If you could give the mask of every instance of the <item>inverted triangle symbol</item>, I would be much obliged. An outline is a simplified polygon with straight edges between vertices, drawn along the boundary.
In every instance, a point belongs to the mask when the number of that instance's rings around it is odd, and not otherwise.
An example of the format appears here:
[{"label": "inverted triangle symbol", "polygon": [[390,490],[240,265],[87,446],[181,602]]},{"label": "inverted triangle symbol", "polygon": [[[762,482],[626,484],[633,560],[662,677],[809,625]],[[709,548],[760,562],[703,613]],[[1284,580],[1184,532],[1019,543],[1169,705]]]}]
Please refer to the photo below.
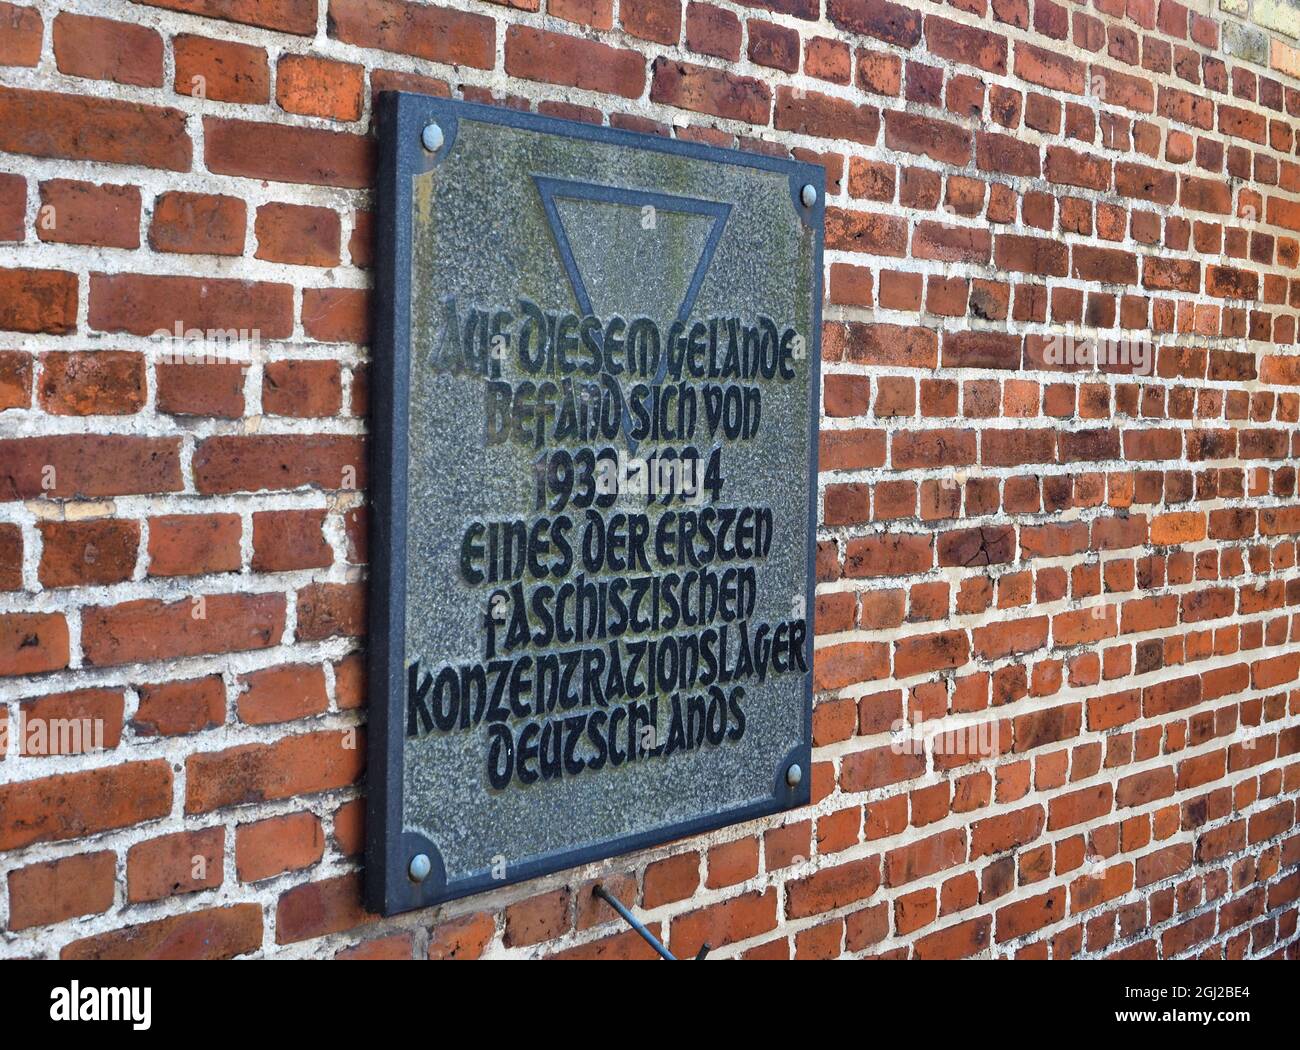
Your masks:
[{"label": "inverted triangle symbol", "polygon": [[584,314],[595,314],[585,280],[577,263],[570,239],[557,205],[558,199],[629,205],[638,208],[650,206],[659,211],[684,213],[713,217],[713,223],[683,299],[679,306],[676,319],[685,322],[689,316],[720,241],[732,204],[675,195],[534,175],[533,178],[577,303]]}]

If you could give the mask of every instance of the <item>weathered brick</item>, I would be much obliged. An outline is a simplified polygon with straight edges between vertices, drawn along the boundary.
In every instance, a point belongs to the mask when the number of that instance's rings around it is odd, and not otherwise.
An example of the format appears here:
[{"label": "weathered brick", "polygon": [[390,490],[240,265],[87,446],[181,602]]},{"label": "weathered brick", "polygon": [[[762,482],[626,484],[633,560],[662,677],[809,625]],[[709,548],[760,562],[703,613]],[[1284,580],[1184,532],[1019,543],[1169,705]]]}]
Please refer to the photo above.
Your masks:
[{"label": "weathered brick", "polygon": [[140,534],[139,522],[127,520],[98,519],[86,521],[58,522],[42,522],[39,527],[43,546],[38,575],[43,585],[53,588],[117,583],[129,579],[134,571]]},{"label": "weathered brick", "polygon": [[79,282],[76,275],[62,271],[21,269],[0,269],[0,331],[64,335],[75,331],[77,326],[77,299]]},{"label": "weathered brick", "polygon": [[50,179],[40,183],[41,210],[36,220],[35,231],[40,240],[47,242],[133,249],[140,246],[141,199],[139,190],[133,186],[107,184],[103,185],[64,179]]},{"label": "weathered brick", "polygon": [[212,173],[276,182],[299,183],[346,188],[367,188],[372,184],[375,168],[374,143],[369,137],[349,132],[211,117],[204,119],[205,164]]},{"label": "weathered brick", "polygon": [[179,443],[178,439],[73,434],[19,439],[0,439],[0,461],[7,467],[0,477],[0,501],[39,498],[90,498],[141,493],[177,492],[182,486],[179,463]]},{"label": "weathered brick", "polygon": [[659,57],[653,62],[650,95],[652,101],[680,108],[760,125],[767,123],[771,109],[771,89],[761,81],[720,70]]},{"label": "weathered brick", "polygon": [[[232,279],[97,273],[91,275],[90,300],[90,326],[101,331],[128,333],[141,336],[199,331],[209,333],[258,333],[261,339],[286,338],[293,330],[293,289],[288,284],[252,282]],[[237,341],[250,337],[237,335]]]},{"label": "weathered brick", "polygon": [[156,251],[190,254],[242,255],[245,242],[246,208],[244,201],[234,197],[182,192],[168,192],[159,196],[155,202],[149,233],[150,246]]},{"label": "weathered brick", "polygon": [[88,606],[83,613],[82,642],[86,664],[97,666],[147,662],[206,653],[237,652],[271,647],[279,643],[284,628],[285,600],[281,594],[207,594],[172,602],[153,599],[141,599],[113,606]]},{"label": "weathered brick", "polygon": [[259,47],[184,33],[173,37],[174,67],[173,90],[178,94],[224,102],[255,104],[269,102],[270,75],[266,51]]},{"label": "weathered brick", "polygon": [[300,812],[241,825],[236,829],[235,856],[237,876],[241,882],[258,882],[289,871],[302,870],[313,865],[322,858],[325,842],[320,819],[310,812]]},{"label": "weathered brick", "polygon": [[163,39],[156,31],[144,26],[102,18],[60,12],[53,21],[53,48],[57,67],[62,74],[144,87],[160,87],[163,83]]},{"label": "weathered brick", "polygon": [[11,850],[35,843],[71,840],[164,817],[171,812],[173,776],[167,760],[150,760],[0,785],[0,849]]},{"label": "weathered brick", "polygon": [[9,912],[8,929],[16,931],[38,926],[46,926],[82,916],[103,913],[113,905],[116,878],[116,855],[109,850],[67,857],[12,870],[8,876]]},{"label": "weathered brick", "polygon": [[349,44],[401,53],[436,62],[491,69],[495,56],[495,22],[485,15],[396,0],[329,0],[329,31],[331,36]]},{"label": "weathered brick", "polygon": [[137,843],[127,851],[127,898],[134,904],[219,887],[223,881],[224,827],[217,826],[196,831],[179,832]]},{"label": "weathered brick", "polygon": [[110,99],[0,87],[0,151],[59,159],[97,161],[110,164],[134,164],[174,171],[188,171],[191,166],[192,145],[185,128],[185,115],[178,110]]},{"label": "weathered brick", "polygon": [[83,416],[106,415],[129,415],[140,411],[146,401],[146,382],[144,358],[141,354],[125,351],[102,350],[86,352],[51,352],[41,355],[42,373],[37,396],[45,411],[58,415]]},{"label": "weathered brick", "polygon": [[364,738],[354,730],[327,730],[287,737],[274,743],[240,745],[224,751],[193,754],[186,760],[187,782],[186,812],[192,814],[207,812],[224,807],[285,798],[343,787],[354,782],[364,767]]},{"label": "weathered brick", "polygon": [[250,953],[261,947],[263,935],[262,910],[256,903],[243,903],[189,912],[122,928],[71,942],[62,949],[60,958],[70,960],[201,959],[226,959]]}]

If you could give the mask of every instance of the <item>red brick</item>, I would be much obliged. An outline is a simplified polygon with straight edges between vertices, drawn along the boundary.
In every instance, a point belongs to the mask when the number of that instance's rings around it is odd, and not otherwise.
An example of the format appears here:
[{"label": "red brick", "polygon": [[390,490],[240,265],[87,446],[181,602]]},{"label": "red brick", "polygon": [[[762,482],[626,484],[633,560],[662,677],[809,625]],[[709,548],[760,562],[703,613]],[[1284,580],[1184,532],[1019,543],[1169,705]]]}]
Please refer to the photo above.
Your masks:
[{"label": "red brick", "polygon": [[992,916],[980,916],[954,925],[921,938],[913,945],[913,957],[917,959],[960,959],[974,955],[988,947],[990,940]]},{"label": "red brick", "polygon": [[337,362],[316,360],[271,361],[264,367],[262,405],[264,412],[270,415],[310,418],[331,417],[339,412],[342,400],[341,370]]},{"label": "red brick", "polygon": [[775,929],[777,922],[775,891],[770,888],[763,892],[753,891],[674,918],[671,926],[669,948],[678,958],[692,958],[705,943],[714,948],[749,939]]},{"label": "red brick", "polygon": [[509,947],[522,947],[554,939],[569,930],[573,922],[570,890],[562,888],[514,903],[506,907],[504,944]]},{"label": "red brick", "polygon": [[97,161],[112,164],[134,164],[176,171],[188,171],[191,167],[192,144],[185,129],[185,115],[178,110],[109,99],[0,87],[0,151],[61,159]]},{"label": "red brick", "polygon": [[1106,159],[1079,153],[1064,147],[1052,146],[1047,148],[1045,171],[1049,180],[1054,183],[1096,190],[1108,190],[1113,176],[1111,162]]},{"label": "red brick", "polygon": [[141,199],[138,187],[108,184],[103,185],[62,179],[45,180],[40,184],[41,208],[35,223],[35,231],[39,239],[45,242],[134,249],[140,246]]},{"label": "red brick", "polygon": [[637,883],[633,873],[612,874],[584,882],[575,893],[576,930],[583,931],[618,920],[618,916],[606,900],[595,895],[596,887],[602,887],[604,891],[630,909],[636,907]]},{"label": "red brick", "polygon": [[266,52],[263,48],[188,34],[177,34],[173,40],[175,63],[174,91],[178,94],[222,102],[256,104],[269,102],[270,75]]},{"label": "red brick", "polygon": [[251,282],[232,279],[97,273],[91,275],[90,304],[90,325],[97,330],[146,336],[195,330],[209,332],[256,331],[262,339],[287,338],[293,331],[293,289],[288,284]]},{"label": "red brick", "polygon": [[1038,177],[1041,171],[1040,151],[1037,147],[1011,136],[992,132],[981,132],[976,135],[976,162],[980,170],[1000,172],[1005,174]]},{"label": "red brick", "polygon": [[361,289],[337,288],[309,289],[303,291],[302,319],[304,328],[311,338],[322,341],[364,344],[369,342],[369,325],[370,313],[368,291]]},{"label": "red brick", "polygon": [[323,668],[315,664],[299,664],[267,668],[241,676],[239,680],[240,692],[237,701],[238,716],[243,722],[256,725],[279,723],[323,713],[329,705]]},{"label": "red brick", "polygon": [[1023,42],[1016,42],[1014,58],[1014,70],[1017,77],[1035,84],[1052,89],[1082,95],[1085,89],[1085,67],[1080,63],[1059,53]]},{"label": "red brick", "polygon": [[1064,918],[1066,903],[1066,890],[1061,886],[1044,894],[1018,901],[998,909],[995,916],[997,941],[1001,942],[1025,936]]},{"label": "red brick", "polygon": [[1043,807],[1036,805],[997,816],[976,821],[972,824],[970,854],[972,860],[1008,851],[1034,842],[1043,831],[1045,817]]},{"label": "red brick", "polygon": [[36,843],[68,840],[158,819],[171,813],[172,775],[170,764],[164,760],[151,760],[0,785],[0,849],[10,850]]},{"label": "red brick", "polygon": [[222,884],[225,828],[218,826],[197,831],[179,832],[134,844],[127,852],[127,899],[133,903],[159,900],[172,896],[215,888]]},{"label": "red brick", "polygon": [[431,930],[427,958],[434,960],[462,960],[479,958],[494,937],[496,930],[494,917],[488,912],[479,912],[441,923]]},{"label": "red brick", "polygon": [[236,830],[235,855],[237,877],[242,882],[257,882],[290,871],[297,871],[313,866],[322,858],[324,849],[324,835],[320,820],[311,812],[300,812],[240,825]]},{"label": "red brick", "polygon": [[157,32],[144,26],[98,18],[60,12],[53,23],[53,43],[57,69],[66,75],[147,87],[161,87],[163,83],[163,40]]},{"label": "red brick", "polygon": [[328,435],[258,435],[207,438],[196,449],[193,466],[196,489],[204,493],[225,493],[267,490],[287,490],[308,486],[331,490],[365,487],[365,448],[356,437]]},{"label": "red brick", "polygon": [[954,828],[891,850],[885,856],[885,884],[891,887],[897,887],[950,868],[964,860],[966,853],[966,831],[960,828]]},{"label": "red brick", "polygon": [[161,600],[142,599],[113,606],[87,607],[83,613],[82,644],[87,665],[108,666],[211,653],[239,652],[270,647],[279,643],[284,629],[285,601],[281,594],[208,594],[169,603]]},{"label": "red brick", "polygon": [[234,361],[223,363],[205,363],[183,360],[173,363],[157,363],[155,372],[157,383],[157,407],[160,412],[173,415],[209,416],[232,419],[240,418],[244,411],[244,374],[246,366]]},{"label": "red brick", "polygon": [[341,223],[337,212],[332,209],[276,203],[268,203],[257,210],[255,229],[258,245],[256,257],[274,262],[325,267],[337,266],[340,260]]},{"label": "red brick", "polygon": [[276,908],[276,943],[286,944],[352,929],[367,922],[370,917],[361,903],[361,879],[359,874],[349,874],[319,882],[297,886],[281,895]]},{"label": "red brick", "polygon": [[224,681],[217,674],[198,679],[137,686],[139,703],[131,724],[138,737],[183,735],[222,725],[225,719],[226,701]]},{"label": "red brick", "polygon": [[21,269],[0,269],[0,330],[59,335],[69,334],[77,329],[77,311],[78,279],[76,275],[62,271]]},{"label": "red brick", "polygon": [[124,351],[101,350],[85,352],[50,352],[41,355],[42,373],[38,394],[41,406],[50,414],[77,416],[135,414],[144,406],[146,391],[144,359],[140,354]]},{"label": "red brick", "polygon": [[884,0],[827,0],[826,15],[836,26],[854,33],[861,33],[909,49],[921,39],[921,14],[903,5]]},{"label": "red brick", "polygon": [[624,31],[638,38],[662,44],[677,44],[681,33],[681,0],[621,0],[619,7],[619,20]]},{"label": "red brick", "polygon": [[61,613],[0,613],[0,676],[32,675],[61,669],[67,666],[69,658],[69,635],[67,623]]},{"label": "red brick", "polygon": [[237,746],[223,751],[190,755],[186,760],[187,790],[185,809],[188,814],[202,813],[229,806],[280,799],[334,789],[354,783],[364,768],[364,737],[355,730],[329,730],[287,737],[270,744],[257,743]]},{"label": "red brick", "polygon": [[24,547],[22,530],[17,524],[0,524],[0,591],[16,591],[23,588],[23,553]]},{"label": "red brick", "polygon": [[333,553],[323,535],[325,513],[322,509],[301,511],[274,511],[256,512],[253,516],[253,553],[252,565],[255,571],[270,572],[326,567],[333,562]]},{"label": "red brick", "polygon": [[149,575],[154,576],[181,576],[238,571],[241,565],[241,550],[242,520],[235,514],[200,515],[167,515],[149,519]]},{"label": "red brick", "polygon": [[756,64],[792,73],[798,70],[800,58],[800,39],[798,31],[758,19],[750,19],[748,23],[749,38],[748,53],[749,60]]},{"label": "red brick", "polygon": [[940,162],[960,167],[965,165],[971,157],[971,134],[957,125],[907,112],[891,111],[885,114],[885,144],[887,148],[923,155]]},{"label": "red brick", "polygon": [[491,70],[495,60],[495,22],[486,15],[397,0],[329,0],[329,32],[331,36],[350,44],[405,54],[439,63],[462,65]]},{"label": "red brick", "polygon": [[880,857],[871,857],[823,869],[809,876],[787,883],[786,911],[789,918],[798,919],[843,907],[854,902],[869,899],[880,886]]},{"label": "red brick", "polygon": [[1191,292],[1195,293],[1200,290],[1200,263],[1193,260],[1170,259],[1153,256],[1146,256],[1143,262],[1143,283],[1146,288],[1158,290],[1171,290]]},{"label": "red brick", "polygon": [[888,673],[888,647],[883,643],[850,642],[821,648],[816,651],[814,661],[814,691],[821,691],[841,689],[857,683],[886,677]]},{"label": "red brick", "polygon": [[226,196],[180,192],[168,192],[159,196],[155,202],[148,241],[155,252],[242,256],[245,242],[246,206],[242,199]]},{"label": "red brick", "polygon": [[71,692],[47,695],[23,702],[20,706],[22,717],[22,733],[16,741],[17,751],[28,756],[84,754],[113,749],[119,745],[123,726],[124,696],[120,689],[84,689]]},{"label": "red brick", "polygon": [[70,960],[193,959],[227,959],[257,951],[262,945],[262,913],[260,905],[249,903],[195,911],[131,926],[71,942],[62,949],[60,958]]},{"label": "red brick", "polygon": [[871,145],[877,140],[880,123],[880,112],[875,106],[855,104],[842,99],[812,91],[779,87],[777,91],[774,119],[775,127],[780,130],[838,140],[845,139]]},{"label": "red brick", "polygon": [[1111,812],[1112,788],[1108,783],[1095,786],[1082,789],[1053,797],[1049,803],[1049,814],[1048,829],[1054,831],[1077,824],[1096,820]]},{"label": "red brick", "polygon": [[759,868],[758,840],[752,836],[709,848],[707,856],[708,875],[705,884],[710,888],[721,888],[738,884],[756,876]]},{"label": "red brick", "polygon": [[709,67],[705,67],[661,57],[653,62],[650,95],[651,101],[711,115],[761,125],[767,125],[771,108],[771,90],[761,81]]},{"label": "red brick", "polygon": [[413,935],[409,933],[400,933],[387,936],[373,938],[351,948],[343,949],[334,954],[334,959],[351,961],[372,960],[411,960],[414,947]]},{"label": "red brick", "polygon": [[[22,242],[26,237],[27,181],[23,176],[11,174],[0,174],[0,242]],[[8,406],[0,396],[0,410]],[[1,376],[4,369],[0,369]]]},{"label": "red brick", "polygon": [[318,4],[321,0],[133,0],[156,7],[301,35],[313,35],[316,29]]},{"label": "red brick", "polygon": [[334,584],[319,583],[297,591],[298,621],[298,638],[304,642],[336,637],[361,637],[365,634],[366,620],[366,589],[361,583]]},{"label": "red brick", "polygon": [[638,97],[643,90],[645,81],[644,57],[636,51],[611,47],[601,43],[516,24],[507,28],[505,44],[505,71],[512,76],[632,98]]},{"label": "red brick", "polygon": [[1007,43],[1006,38],[996,34],[959,24],[930,14],[925,20],[925,35],[928,48],[932,55],[976,67],[990,73],[1001,75],[1006,73]]},{"label": "red brick", "polygon": [[374,142],[369,137],[348,132],[222,118],[206,117],[204,121],[205,163],[212,173],[276,182],[299,183],[346,188],[369,188],[373,182],[375,167]]},{"label": "red brick", "polygon": [[692,0],[686,7],[686,18],[685,35],[687,47],[693,51],[732,61],[739,59],[741,39],[741,23],[734,13],[716,6]]},{"label": "red brick", "polygon": [[77,917],[103,913],[113,905],[116,877],[116,856],[111,850],[71,856],[57,860],[14,869],[8,874],[9,910],[8,929],[15,931],[54,924]]},{"label": "red brick", "polygon": [[42,584],[51,588],[117,583],[129,579],[134,571],[140,534],[138,521],[98,519],[85,521],[42,522],[38,525],[44,545],[38,574]]},{"label": "red brick", "polygon": [[278,105],[287,112],[348,122],[358,120],[362,114],[365,78],[363,66],[308,55],[284,54],[278,61],[276,79],[276,97]]},{"label": "red brick", "polygon": [[43,36],[43,22],[40,12],[29,6],[0,2],[0,65],[33,67],[39,63]]},{"label": "red brick", "polygon": [[648,864],[645,872],[642,903],[647,909],[689,898],[694,894],[700,884],[699,867],[699,854],[692,852],[678,855]]},{"label": "red brick", "polygon": [[[917,223],[913,236],[912,257],[918,259],[987,264],[992,250],[992,239],[988,231],[955,226],[948,226],[933,222],[923,221]],[[959,311],[956,316],[965,315],[966,296],[963,291],[958,300]],[[928,299],[929,311],[934,312],[933,292]],[[945,343],[949,333],[945,333]]]}]

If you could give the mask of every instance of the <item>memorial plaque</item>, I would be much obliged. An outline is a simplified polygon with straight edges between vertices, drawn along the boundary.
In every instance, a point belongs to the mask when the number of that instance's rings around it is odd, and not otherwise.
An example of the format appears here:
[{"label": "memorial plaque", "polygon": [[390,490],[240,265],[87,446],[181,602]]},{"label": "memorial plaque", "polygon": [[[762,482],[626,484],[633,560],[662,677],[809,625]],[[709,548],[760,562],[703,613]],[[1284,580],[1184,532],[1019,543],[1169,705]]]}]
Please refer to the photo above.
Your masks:
[{"label": "memorial plaque", "polygon": [[368,906],[389,915],[807,803],[810,777],[811,689],[824,171],[817,166],[425,96],[382,95],[373,379]]}]

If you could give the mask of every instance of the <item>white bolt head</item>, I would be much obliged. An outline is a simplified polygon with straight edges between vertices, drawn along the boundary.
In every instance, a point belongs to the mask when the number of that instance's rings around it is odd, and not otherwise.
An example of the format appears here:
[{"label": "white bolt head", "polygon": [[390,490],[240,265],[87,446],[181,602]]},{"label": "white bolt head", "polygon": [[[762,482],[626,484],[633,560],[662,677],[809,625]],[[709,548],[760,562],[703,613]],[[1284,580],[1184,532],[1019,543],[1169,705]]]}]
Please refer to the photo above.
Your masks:
[{"label": "white bolt head", "polygon": [[415,882],[422,882],[430,874],[432,867],[430,859],[426,854],[419,854],[412,858],[408,869],[410,878]]},{"label": "white bolt head", "polygon": [[443,131],[437,123],[431,123],[423,129],[421,140],[425,149],[433,154],[442,148],[445,140]]},{"label": "white bolt head", "polygon": [[806,208],[810,208],[814,207],[817,201],[817,189],[811,184],[805,184],[801,190],[801,201]]}]

